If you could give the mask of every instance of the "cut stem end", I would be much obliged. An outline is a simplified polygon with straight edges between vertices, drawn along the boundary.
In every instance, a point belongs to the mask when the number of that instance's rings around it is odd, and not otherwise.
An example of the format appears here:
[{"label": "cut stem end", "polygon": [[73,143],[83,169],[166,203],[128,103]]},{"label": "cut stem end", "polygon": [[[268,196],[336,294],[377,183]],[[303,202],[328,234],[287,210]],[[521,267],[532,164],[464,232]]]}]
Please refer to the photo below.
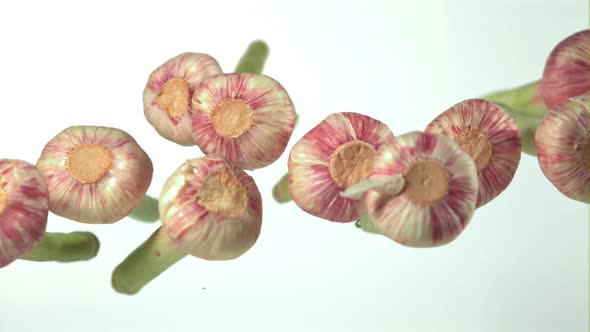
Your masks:
[{"label": "cut stem end", "polygon": [[113,289],[118,292],[123,294],[132,295],[137,293],[146,285],[171,266],[187,255],[176,248],[172,241],[166,233],[163,227],[159,227],[147,240],[136,249],[121,263],[117,266],[113,272],[111,282]]},{"label": "cut stem end", "polygon": [[57,262],[68,262],[85,261],[94,258],[98,253],[100,245],[98,238],[93,233],[87,232],[73,232],[71,233],[45,233],[38,245],[30,252],[19,259],[31,261],[48,262],[46,261]]}]

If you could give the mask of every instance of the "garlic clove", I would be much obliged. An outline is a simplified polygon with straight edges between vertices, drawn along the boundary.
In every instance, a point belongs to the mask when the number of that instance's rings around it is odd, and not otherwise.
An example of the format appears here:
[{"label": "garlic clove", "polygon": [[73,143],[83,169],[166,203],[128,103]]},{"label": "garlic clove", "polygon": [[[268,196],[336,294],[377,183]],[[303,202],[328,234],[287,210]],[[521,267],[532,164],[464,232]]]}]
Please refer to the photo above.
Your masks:
[{"label": "garlic clove", "polygon": [[48,194],[45,182],[41,174],[36,167],[26,162],[18,160],[0,159],[0,267],[5,266],[34,249],[44,235],[47,223],[48,213]]},{"label": "garlic clove", "polygon": [[205,79],[194,94],[192,101],[194,112],[192,119],[192,125],[194,140],[205,155],[222,158],[235,164],[244,169],[254,169],[264,167],[276,161],[285,150],[294,128],[296,116],[293,104],[285,89],[275,80],[267,76],[248,73],[236,73],[216,76]]},{"label": "garlic clove", "polygon": [[412,247],[433,247],[449,243],[457,237],[469,223],[475,209],[478,189],[477,171],[474,161],[458,144],[446,135],[417,132],[412,132],[397,137],[393,143],[385,146],[379,150],[370,178],[377,179],[402,174],[406,184],[401,192],[394,196],[372,191],[367,192],[363,202],[375,233],[383,234],[401,244]]},{"label": "garlic clove", "polygon": [[582,30],[568,37],[562,41],[553,49],[548,58],[544,69],[541,87],[544,101],[548,107],[553,107],[569,99],[577,96],[590,94],[590,30]]},{"label": "garlic clove", "polygon": [[191,102],[194,92],[203,79],[223,73],[217,61],[207,54],[186,52],[172,58],[153,71],[149,77],[143,93],[144,113],[147,120],[161,136],[169,140],[185,146],[195,145],[193,138],[191,120],[192,113]]},{"label": "garlic clove", "polygon": [[141,203],[152,179],[153,167],[150,158],[130,135],[119,129],[106,127],[86,126],[76,126],[65,129],[47,143],[36,165],[45,179],[49,193],[49,208],[53,213],[69,219],[85,223],[113,223],[125,217]]},{"label": "garlic clove", "polygon": [[393,176],[377,179],[372,179],[368,178],[350,186],[340,193],[341,196],[347,198],[360,200],[367,191],[372,190],[388,195],[396,195],[402,190],[405,184],[405,181],[402,175],[393,175]]},{"label": "garlic clove", "polygon": [[545,116],[536,132],[535,141],[538,154],[538,161],[543,173],[558,190],[569,198],[590,204],[590,96],[580,96],[553,107]]},{"label": "garlic clove", "polygon": [[289,170],[289,188],[292,198],[299,207],[311,215],[331,221],[342,222],[351,222],[359,218],[358,201],[341,196],[341,192],[364,179],[369,175],[374,161],[375,152],[384,144],[393,140],[393,135],[387,126],[381,122],[365,115],[345,112],[332,114],[302,137],[293,147],[291,151],[288,164]]},{"label": "garlic clove", "polygon": [[454,139],[474,159],[479,175],[479,189],[477,207],[483,206],[504,191],[512,180],[520,161],[521,153],[521,144],[520,133],[515,121],[507,112],[498,105],[482,99],[469,99],[456,104],[433,120],[424,131],[434,133],[442,133]]}]

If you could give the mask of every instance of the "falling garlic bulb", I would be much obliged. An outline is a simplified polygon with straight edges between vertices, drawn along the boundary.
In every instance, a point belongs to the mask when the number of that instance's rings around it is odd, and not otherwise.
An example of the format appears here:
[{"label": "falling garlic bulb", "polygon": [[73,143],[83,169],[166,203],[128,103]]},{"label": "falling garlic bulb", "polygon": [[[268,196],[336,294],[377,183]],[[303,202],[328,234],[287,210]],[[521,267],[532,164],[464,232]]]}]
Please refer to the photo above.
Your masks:
[{"label": "falling garlic bulb", "polygon": [[377,232],[385,235],[398,243],[412,247],[431,247],[446,244],[455,239],[468,224],[475,210],[478,190],[478,178],[475,162],[457,143],[446,135],[420,132],[412,132],[397,137],[393,143],[385,146],[378,152],[370,178],[375,180],[402,175],[405,183],[402,191],[394,195],[385,194],[375,191],[368,191],[363,200],[363,206]]},{"label": "falling garlic bulb", "polygon": [[44,177],[49,191],[49,209],[55,214],[84,223],[113,223],[123,218],[141,202],[152,180],[153,167],[150,158],[130,135],[119,129],[106,127],[84,126],[68,127],[47,143],[36,165]]},{"label": "falling garlic bulb", "polygon": [[572,35],[559,43],[552,51],[545,65],[541,86],[543,99],[548,107],[553,107],[573,97],[590,94],[590,30],[583,30]]},{"label": "falling garlic bulb", "polygon": [[293,104],[285,89],[275,80],[267,76],[248,73],[236,73],[232,74],[214,76],[204,80],[194,94],[192,104],[194,111],[192,122],[194,140],[205,155],[222,158],[235,164],[244,169],[255,169],[264,167],[276,161],[285,150],[294,128],[296,116]]},{"label": "falling garlic bulb", "polygon": [[224,160],[210,157],[202,157],[185,161],[168,179],[161,193],[159,205],[160,216],[163,226],[156,230],[153,235],[128,256],[112,273],[112,286],[117,292],[128,294],[135,294],[148,283],[185,256],[190,255],[208,260],[229,260],[237,258],[249,250],[256,242],[260,234],[262,221],[262,198],[254,180],[237,166]]},{"label": "falling garlic bulb", "polygon": [[302,209],[310,214],[330,221],[341,222],[351,222],[359,219],[358,200],[341,196],[342,192],[352,185],[356,184],[367,177],[371,171],[376,151],[384,144],[393,141],[393,134],[384,123],[362,114],[345,112],[331,114],[318,125],[302,137],[292,148],[288,162],[289,174],[289,189],[294,202]]},{"label": "falling garlic bulb", "polygon": [[48,215],[48,195],[44,179],[36,167],[24,161],[3,159],[0,162],[0,267],[5,266],[35,248],[45,233]]},{"label": "falling garlic bulb", "polygon": [[194,256],[210,260],[225,260],[239,257],[254,245],[260,233],[262,218],[262,199],[254,180],[242,170],[224,160],[208,157],[203,157],[186,161],[166,182],[160,196],[159,206],[162,223],[171,239],[182,249]]},{"label": "falling garlic bulb", "polygon": [[191,108],[191,100],[196,89],[203,79],[223,73],[217,61],[207,54],[195,53],[183,53],[167,61],[152,72],[143,93],[144,113],[148,121],[162,137],[182,145],[188,146],[195,145],[193,138],[191,123],[191,117],[193,112]]},{"label": "falling garlic bulb", "polygon": [[504,191],[513,179],[520,160],[521,152],[521,142],[519,130],[513,118],[503,109],[498,105],[482,99],[471,99],[460,102],[441,114],[428,125],[425,131],[433,133],[443,133],[454,139],[474,160],[479,176],[479,189],[477,207],[483,206]]},{"label": "falling garlic bulb", "polygon": [[582,96],[562,103],[550,110],[543,119],[536,132],[535,141],[538,154],[538,161],[543,173],[557,189],[567,197],[581,202],[590,203],[590,96]]}]

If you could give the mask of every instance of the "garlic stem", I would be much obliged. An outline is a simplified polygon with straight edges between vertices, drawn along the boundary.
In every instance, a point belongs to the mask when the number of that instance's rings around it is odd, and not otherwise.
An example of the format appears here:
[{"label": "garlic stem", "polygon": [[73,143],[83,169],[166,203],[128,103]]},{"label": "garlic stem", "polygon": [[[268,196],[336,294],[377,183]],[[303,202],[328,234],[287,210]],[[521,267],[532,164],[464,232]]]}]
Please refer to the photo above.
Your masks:
[{"label": "garlic stem", "polygon": [[187,255],[187,254],[179,250],[166,233],[163,227],[159,227],[147,240],[138,247],[121,263],[113,271],[111,283],[113,288],[120,293],[131,295],[138,293],[143,287],[171,266]]},{"label": "garlic stem", "polygon": [[511,89],[495,92],[484,96],[483,99],[496,103],[505,109],[514,119],[519,129],[522,143],[522,151],[532,156],[536,156],[536,150],[534,140],[536,130],[547,110],[547,106],[545,105],[541,96],[540,85],[540,81],[536,81],[531,83]]},{"label": "garlic stem", "polygon": [[57,233],[51,233],[47,232],[43,236],[38,245],[30,252],[19,259],[31,261],[39,261],[43,262],[47,261],[58,262],[71,262],[88,260],[94,258],[97,254],[99,250],[99,240],[93,233],[87,232]]},{"label": "garlic stem", "polygon": [[148,195],[145,195],[142,201],[128,216],[133,219],[140,221],[149,222],[154,222],[159,220],[158,199],[152,197]]},{"label": "garlic stem", "polygon": [[262,73],[269,51],[269,47],[263,40],[257,40],[251,43],[243,55],[240,59],[238,64],[234,71],[237,73],[253,73],[258,74]]},{"label": "garlic stem", "polygon": [[358,219],[355,223],[355,227],[359,228],[365,232],[373,234],[379,234],[381,235],[382,233],[376,229],[367,213],[365,213],[361,215],[360,219]]}]

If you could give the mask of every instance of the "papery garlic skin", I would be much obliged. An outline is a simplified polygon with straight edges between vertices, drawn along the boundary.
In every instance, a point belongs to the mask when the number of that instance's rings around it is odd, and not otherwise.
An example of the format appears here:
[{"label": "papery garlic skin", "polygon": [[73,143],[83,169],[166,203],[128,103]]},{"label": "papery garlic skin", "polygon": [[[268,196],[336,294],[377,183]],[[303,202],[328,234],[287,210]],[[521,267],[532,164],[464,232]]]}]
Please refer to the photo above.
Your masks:
[{"label": "papery garlic skin", "polygon": [[562,103],[552,109],[547,113],[536,131],[535,141],[538,154],[538,162],[544,174],[557,189],[566,196],[581,202],[590,203],[590,96],[582,96]]},{"label": "papery garlic skin", "polygon": [[376,152],[382,145],[393,142],[393,134],[385,124],[368,116],[356,113],[346,112],[331,114],[319,124],[302,137],[292,148],[288,162],[289,172],[289,189],[294,202],[302,209],[310,214],[330,221],[341,222],[351,222],[359,219],[358,200],[347,198],[340,195],[348,186],[353,185],[364,179],[370,174]]},{"label": "papery garlic skin", "polygon": [[238,167],[223,160],[209,157],[203,157],[186,161],[172,174],[166,182],[160,196],[159,209],[162,222],[167,234],[179,249],[194,256],[209,260],[227,260],[239,257],[251,248],[259,237],[262,221],[262,197],[253,179]]},{"label": "papery garlic skin", "polygon": [[205,79],[194,94],[192,101],[193,110],[192,125],[194,140],[204,154],[210,156],[219,157],[231,162],[243,169],[255,169],[265,167],[276,161],[285,150],[294,128],[296,116],[293,104],[287,92],[279,82],[267,76],[248,73],[235,73],[215,76]]},{"label": "papery garlic skin", "polygon": [[36,167],[26,162],[18,160],[0,159],[0,267],[5,266],[35,248],[45,232],[48,218],[48,193],[44,179]]},{"label": "papery garlic skin", "polygon": [[191,119],[193,111],[191,107],[191,100],[196,89],[204,78],[224,73],[216,60],[207,54],[186,52],[170,59],[153,71],[149,77],[148,81],[143,93],[144,113],[147,120],[161,136],[169,140],[185,146],[196,145],[193,139]]},{"label": "papery garlic skin", "polygon": [[513,179],[519,164],[521,156],[521,139],[519,130],[512,116],[501,107],[491,102],[481,99],[469,99],[456,104],[433,120],[424,131],[434,133],[441,133],[451,137],[474,159],[479,175],[479,189],[477,207],[483,206],[504,191]]},{"label": "papery garlic skin", "polygon": [[36,165],[45,178],[49,193],[49,209],[54,213],[69,219],[85,223],[112,223],[122,219],[141,202],[152,180],[153,168],[151,160],[145,152],[129,134],[119,129],[107,127],[85,126],[74,126],[64,130],[47,143]]},{"label": "papery garlic skin", "polygon": [[541,87],[544,101],[548,107],[553,107],[573,97],[590,94],[590,30],[583,30],[572,35],[560,42],[552,51],[545,65]]},{"label": "papery garlic skin", "polygon": [[432,247],[447,244],[456,238],[468,224],[475,210],[478,190],[478,180],[476,167],[472,158],[454,141],[446,135],[417,132],[412,132],[396,137],[394,142],[379,149],[370,179],[380,179],[402,174],[405,179],[405,189],[396,195],[387,195],[372,190],[366,194],[363,202],[374,227],[380,233],[403,245],[413,247]]}]

